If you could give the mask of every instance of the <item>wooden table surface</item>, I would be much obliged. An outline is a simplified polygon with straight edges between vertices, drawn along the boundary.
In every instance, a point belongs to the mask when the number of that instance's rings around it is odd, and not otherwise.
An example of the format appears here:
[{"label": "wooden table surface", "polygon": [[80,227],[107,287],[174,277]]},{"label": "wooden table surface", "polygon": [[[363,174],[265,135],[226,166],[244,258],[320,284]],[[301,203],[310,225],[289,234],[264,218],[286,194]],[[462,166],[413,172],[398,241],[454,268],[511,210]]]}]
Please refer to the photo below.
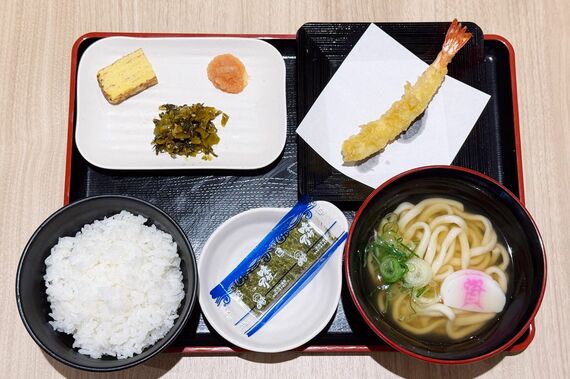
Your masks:
[{"label": "wooden table surface", "polygon": [[76,1],[4,0],[0,8],[0,231],[0,252],[2,259],[0,276],[0,377],[13,378],[86,377],[95,375],[68,368],[43,354],[26,332],[17,313],[14,292],[14,281],[18,259],[27,240],[38,225],[62,204],[63,194],[71,46],[78,36],[91,31],[183,32],[190,33],[294,33],[306,21],[447,21],[455,17],[477,23],[484,32],[499,34],[510,40],[516,52],[521,133],[527,205],[540,228],[545,241],[549,263],[548,286],[543,304],[536,320],[537,337],[527,350],[516,356],[503,355],[480,363],[456,367],[429,365],[396,353],[309,355],[290,353],[271,355],[250,353],[233,356],[187,356],[163,354],[143,365],[111,376],[140,377],[229,377],[233,378],[270,377],[469,377],[476,376],[570,378],[570,253],[569,248],[570,202],[566,194],[570,187],[570,73],[569,69],[570,53],[570,4],[567,0],[451,1],[288,1],[284,0],[262,1],[166,1],[148,0],[120,1],[104,0]]}]

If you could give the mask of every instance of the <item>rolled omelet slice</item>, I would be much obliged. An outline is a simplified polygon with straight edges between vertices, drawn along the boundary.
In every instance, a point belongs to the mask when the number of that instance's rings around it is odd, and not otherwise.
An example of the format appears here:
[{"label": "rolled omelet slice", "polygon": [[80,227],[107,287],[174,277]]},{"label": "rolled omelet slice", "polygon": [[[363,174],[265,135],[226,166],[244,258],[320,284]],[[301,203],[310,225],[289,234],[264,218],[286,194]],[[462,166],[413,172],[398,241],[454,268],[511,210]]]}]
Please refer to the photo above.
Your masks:
[{"label": "rolled omelet slice", "polygon": [[133,96],[158,83],[156,75],[150,63],[146,57],[142,49],[138,49],[133,52],[119,59],[110,65],[98,71],[97,78],[100,87],[106,99],[112,104],[118,104],[132,96]]}]

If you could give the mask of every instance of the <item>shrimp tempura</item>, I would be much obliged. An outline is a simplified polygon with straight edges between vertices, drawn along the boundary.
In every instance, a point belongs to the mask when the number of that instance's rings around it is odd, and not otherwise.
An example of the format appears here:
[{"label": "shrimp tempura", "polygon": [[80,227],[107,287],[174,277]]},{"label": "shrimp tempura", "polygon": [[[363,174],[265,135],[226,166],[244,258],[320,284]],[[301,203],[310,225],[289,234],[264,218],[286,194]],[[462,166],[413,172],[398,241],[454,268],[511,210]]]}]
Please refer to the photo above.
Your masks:
[{"label": "shrimp tempura", "polygon": [[345,162],[357,162],[365,159],[383,149],[403,132],[407,130],[413,121],[422,114],[441,85],[447,73],[447,66],[455,55],[471,37],[471,33],[466,32],[466,27],[462,27],[455,18],[447,32],[442,49],[435,60],[422,74],[413,86],[407,81],[404,87],[404,93],[401,99],[392,104],[389,110],[378,119],[361,126],[360,132],[344,141],[342,148],[342,154]]}]

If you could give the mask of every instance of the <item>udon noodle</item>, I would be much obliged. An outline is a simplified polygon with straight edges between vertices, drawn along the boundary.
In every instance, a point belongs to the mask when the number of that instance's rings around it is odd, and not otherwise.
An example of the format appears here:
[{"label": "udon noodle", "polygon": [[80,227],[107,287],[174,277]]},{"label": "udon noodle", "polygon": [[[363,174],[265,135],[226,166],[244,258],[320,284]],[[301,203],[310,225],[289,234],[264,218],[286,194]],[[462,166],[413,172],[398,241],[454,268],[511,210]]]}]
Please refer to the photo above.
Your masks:
[{"label": "udon noodle", "polygon": [[422,265],[431,267],[427,283],[420,287],[415,287],[404,281],[391,282],[381,275],[380,264],[389,266],[388,274],[393,274],[396,269],[385,262],[381,262],[367,249],[366,264],[373,289],[373,302],[381,313],[386,314],[401,328],[415,335],[436,334],[454,340],[460,340],[471,336],[489,321],[498,317],[496,312],[477,312],[454,308],[444,304],[441,295],[442,282],[453,273],[465,269],[477,270],[489,275],[498,285],[505,295],[508,285],[507,269],[511,258],[488,218],[465,211],[463,203],[443,198],[430,198],[417,203],[403,202],[394,211],[383,218],[376,229],[368,247],[380,238],[395,239],[410,252],[408,262],[412,259]]}]

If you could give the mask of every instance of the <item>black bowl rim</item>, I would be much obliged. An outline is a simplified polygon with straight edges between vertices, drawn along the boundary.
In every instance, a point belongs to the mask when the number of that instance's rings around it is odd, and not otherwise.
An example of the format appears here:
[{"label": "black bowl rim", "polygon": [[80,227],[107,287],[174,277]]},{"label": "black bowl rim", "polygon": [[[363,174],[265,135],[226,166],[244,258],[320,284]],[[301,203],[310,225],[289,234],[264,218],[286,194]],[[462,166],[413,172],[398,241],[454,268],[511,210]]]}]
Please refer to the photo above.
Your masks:
[{"label": "black bowl rim", "polygon": [[[496,355],[505,350],[519,339],[528,328],[535,317],[541,305],[546,288],[547,272],[547,261],[543,239],[535,222],[529,212],[519,198],[515,196],[512,192],[499,182],[492,178],[486,175],[474,170],[458,166],[448,165],[431,165],[410,169],[391,178],[378,187],[366,198],[357,211],[351,225],[345,245],[344,256],[343,254],[345,277],[352,300],[358,311],[368,326],[391,347],[414,358],[432,363],[445,364],[466,364],[481,361]],[[540,294],[538,299],[530,316],[521,329],[514,334],[514,336],[501,346],[491,351],[484,354],[466,359],[446,359],[434,358],[419,354],[407,349],[385,336],[375,324],[370,319],[362,307],[359,300],[356,296],[350,274],[350,266],[349,261],[351,239],[358,220],[361,214],[372,200],[386,187],[395,181],[403,177],[420,172],[430,171],[433,170],[449,170],[477,177],[493,184],[503,191],[516,202],[531,223],[538,237],[542,258],[544,262],[544,271]]]},{"label": "black bowl rim", "polygon": [[[156,356],[170,345],[180,333],[185,326],[196,304],[198,289],[198,275],[196,259],[192,246],[186,234],[181,228],[178,223],[169,216],[166,212],[154,205],[146,201],[131,196],[119,195],[101,195],[84,198],[64,206],[53,213],[38,226],[26,244],[19,261],[16,277],[16,299],[18,311],[21,319],[28,333],[32,338],[46,353],[60,362],[74,368],[94,372],[109,372],[121,370],[133,367],[146,361]],[[42,229],[56,217],[71,208],[87,202],[97,201],[103,199],[124,199],[137,202],[154,210],[165,216],[168,221],[177,229],[183,238],[183,243],[187,245],[191,254],[191,266],[194,272],[193,290],[189,299],[190,303],[187,313],[178,317],[183,320],[168,340],[160,340],[156,342],[159,346],[153,353],[143,358],[126,363],[104,368],[98,368],[75,363],[75,362],[68,360],[47,348],[37,336],[28,323],[27,318],[22,308],[20,290],[20,282],[23,262],[28,254],[30,246]]]}]

